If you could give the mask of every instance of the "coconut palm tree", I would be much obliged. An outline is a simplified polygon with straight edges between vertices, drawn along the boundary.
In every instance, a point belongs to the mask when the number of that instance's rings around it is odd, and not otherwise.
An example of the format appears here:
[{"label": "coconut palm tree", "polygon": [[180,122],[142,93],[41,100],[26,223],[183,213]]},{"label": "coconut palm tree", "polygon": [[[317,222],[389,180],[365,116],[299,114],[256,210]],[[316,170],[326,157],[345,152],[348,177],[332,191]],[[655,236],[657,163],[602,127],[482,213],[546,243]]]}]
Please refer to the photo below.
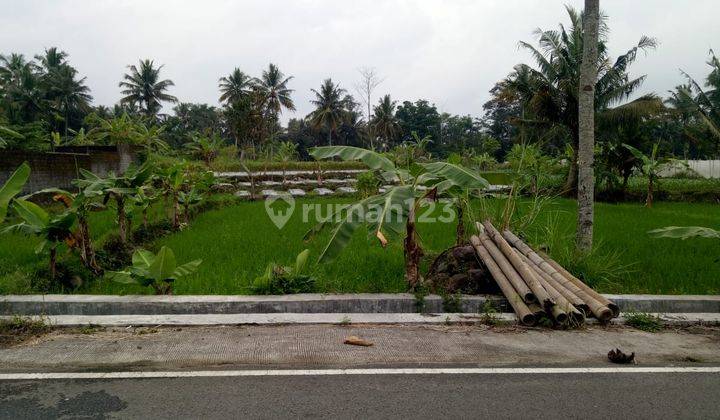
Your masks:
[{"label": "coconut palm tree", "polygon": [[707,63],[712,69],[706,79],[705,86],[708,90],[704,90],[701,85],[685,72],[681,72],[688,78],[688,85],[683,85],[678,87],[673,95],[673,104],[679,109],[691,110],[697,115],[699,115],[701,120],[708,128],[713,135],[720,141],[720,61],[715,55],[713,50],[710,50],[711,57]]},{"label": "coconut palm tree", "polygon": [[282,113],[283,108],[292,111],[296,109],[290,95],[294,90],[288,88],[288,82],[293,79],[293,76],[286,77],[275,64],[270,63],[267,70],[263,71],[261,78],[257,82],[258,89],[262,93],[263,101],[267,111],[271,118],[276,119],[278,115]]},{"label": "coconut palm tree", "polygon": [[[526,42],[520,42],[520,46],[529,51],[536,62],[536,69],[524,63],[516,66],[513,73],[503,82],[503,86],[519,97],[523,115],[519,122],[521,126],[553,129],[563,127],[571,141],[573,155],[565,188],[568,193],[574,193],[577,180],[577,155],[579,140],[578,92],[583,51],[583,15],[570,6],[566,7],[570,20],[570,27],[560,26],[559,30],[537,30],[538,48]],[[601,15],[599,24],[597,53],[597,81],[595,85],[594,107],[596,112],[600,112],[629,98],[644,82],[645,76],[631,78],[627,71],[628,67],[636,60],[638,52],[654,48],[657,44],[656,40],[643,35],[638,43],[613,62],[608,55],[607,41],[609,32],[605,16]],[[652,107],[656,105],[656,100],[652,100]]]},{"label": "coconut palm tree", "polygon": [[64,130],[65,138],[68,137],[70,114],[75,111],[88,111],[90,108],[90,102],[92,98],[89,87],[84,85],[86,78],[76,79],[77,71],[73,68],[67,65],[61,65],[51,70],[48,74],[50,81],[48,95],[53,98],[53,107],[64,117]]},{"label": "coconut palm tree", "polygon": [[327,129],[328,145],[332,145],[332,135],[345,118],[346,108],[346,90],[335,84],[328,78],[323,83],[320,90],[310,89],[315,95],[315,99],[310,101],[317,108],[309,116],[312,127],[316,129],[323,127]]},{"label": "coconut palm tree", "polygon": [[370,123],[374,134],[381,138],[385,144],[389,146],[398,136],[400,133],[400,126],[395,114],[396,101],[393,101],[389,95],[385,95],[374,108],[374,116]]},{"label": "coconut palm tree", "polygon": [[145,115],[149,118],[154,119],[162,106],[162,102],[169,102],[174,103],[179,102],[177,98],[166,93],[169,87],[174,86],[173,81],[168,79],[160,80],[160,72],[164,65],[156,66],[152,60],[147,59],[139,61],[139,67],[134,65],[129,65],[130,72],[125,74],[119,85],[124,90],[121,90],[122,95],[121,104],[130,104],[139,105]]},{"label": "coconut palm tree", "polygon": [[27,61],[23,55],[14,53],[9,56],[0,56],[0,94],[2,94],[3,107],[9,120],[18,123],[34,121],[37,115],[43,108],[43,99],[40,78],[32,61]]},{"label": "coconut palm tree", "polygon": [[56,47],[52,47],[45,50],[44,55],[36,55],[35,58],[39,63],[41,68],[47,73],[49,73],[54,70],[66,64],[66,60],[69,55],[65,52],[60,50]]},{"label": "coconut palm tree", "polygon": [[252,93],[253,87],[259,82],[254,78],[241,71],[239,68],[235,68],[231,74],[225,77],[219,78],[219,87],[221,94],[219,101],[222,103],[231,104],[239,102],[249,96]]}]

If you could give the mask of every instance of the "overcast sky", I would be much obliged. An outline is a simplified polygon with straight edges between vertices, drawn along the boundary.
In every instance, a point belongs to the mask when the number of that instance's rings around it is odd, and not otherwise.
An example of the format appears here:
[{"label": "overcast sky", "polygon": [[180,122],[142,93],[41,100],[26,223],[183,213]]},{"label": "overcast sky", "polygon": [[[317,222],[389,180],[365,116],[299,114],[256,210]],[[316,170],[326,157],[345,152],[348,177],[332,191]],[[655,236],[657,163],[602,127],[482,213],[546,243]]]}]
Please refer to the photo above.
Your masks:
[{"label": "overcast sky", "polygon": [[[54,45],[70,54],[70,61],[87,80],[96,104],[112,105],[120,98],[118,84],[127,65],[147,57],[165,65],[161,76],[172,79],[176,85],[170,92],[184,102],[203,102],[217,105],[217,79],[237,68],[256,76],[271,62],[278,64],[282,71],[295,77],[290,84],[298,110],[283,117],[304,116],[310,111],[311,90],[329,76],[351,92],[359,79],[358,67],[374,67],[384,79],[376,95],[390,93],[397,101],[427,98],[442,111],[458,114],[481,115],[490,88],[519,62],[529,62],[529,54],[517,48],[519,40],[533,41],[535,28],[551,29],[568,22],[564,4],[582,7],[582,0],[452,0],[416,1],[406,0],[340,1],[320,0],[200,1],[0,0],[0,53],[19,52],[32,56]],[[631,73],[649,75],[642,91],[662,94],[683,81],[679,67],[700,79],[707,74],[706,60],[709,48],[720,49],[720,0],[602,0],[600,6],[609,17],[611,51],[614,56],[627,50],[644,34],[656,37],[661,43],[657,50],[639,58]]]}]

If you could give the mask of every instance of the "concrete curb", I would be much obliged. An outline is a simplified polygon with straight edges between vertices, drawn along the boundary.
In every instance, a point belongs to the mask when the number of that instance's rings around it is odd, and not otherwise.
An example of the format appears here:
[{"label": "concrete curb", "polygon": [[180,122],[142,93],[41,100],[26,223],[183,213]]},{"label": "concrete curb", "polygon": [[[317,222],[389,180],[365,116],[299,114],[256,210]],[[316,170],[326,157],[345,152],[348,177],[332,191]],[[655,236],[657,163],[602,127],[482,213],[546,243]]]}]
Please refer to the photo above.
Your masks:
[{"label": "concrete curb", "polygon": [[[60,327],[97,326],[109,327],[178,326],[248,325],[326,324],[344,325],[367,324],[466,324],[470,323],[515,324],[517,319],[514,313],[504,313],[494,314],[490,317],[474,313],[443,313],[429,314],[407,313],[332,313],[328,314],[318,313],[284,313],[282,314],[186,314],[164,315],[70,315],[32,316],[33,319],[39,319],[51,325]],[[714,325],[720,324],[720,313],[685,313],[683,314],[649,314],[658,317],[665,325],[684,326],[699,324]],[[622,316],[613,320],[612,324],[625,324],[626,320]],[[0,316],[0,320],[11,320],[12,316]],[[587,323],[596,324],[596,320],[588,318]]]},{"label": "concrete curb", "polygon": [[[12,295],[0,296],[0,315],[139,315],[226,314],[307,314],[324,313],[340,314],[353,313],[378,314],[388,313],[411,314],[420,312],[440,313],[457,309],[464,313],[484,313],[487,301],[500,312],[511,311],[504,298],[497,296],[462,296],[459,302],[445,302],[439,295],[428,295],[421,300],[408,293],[393,294],[306,294],[275,296],[182,295],[170,296],[130,295],[126,296],[104,295]],[[664,295],[604,295],[619,305],[621,311],[633,311],[653,313],[720,313],[720,296]]]}]

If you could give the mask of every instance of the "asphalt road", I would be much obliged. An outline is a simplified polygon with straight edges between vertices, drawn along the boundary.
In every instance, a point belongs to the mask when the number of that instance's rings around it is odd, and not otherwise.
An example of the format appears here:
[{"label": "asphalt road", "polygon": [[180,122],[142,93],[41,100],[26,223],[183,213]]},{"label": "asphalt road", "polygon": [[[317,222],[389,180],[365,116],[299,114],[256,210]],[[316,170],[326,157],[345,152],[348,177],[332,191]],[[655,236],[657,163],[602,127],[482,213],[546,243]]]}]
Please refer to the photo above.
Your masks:
[{"label": "asphalt road", "polygon": [[641,373],[519,374],[376,375],[217,377],[132,379],[89,379],[18,380],[0,381],[0,418],[16,419],[67,418],[224,418],[475,418],[664,418],[719,418],[720,373]]}]

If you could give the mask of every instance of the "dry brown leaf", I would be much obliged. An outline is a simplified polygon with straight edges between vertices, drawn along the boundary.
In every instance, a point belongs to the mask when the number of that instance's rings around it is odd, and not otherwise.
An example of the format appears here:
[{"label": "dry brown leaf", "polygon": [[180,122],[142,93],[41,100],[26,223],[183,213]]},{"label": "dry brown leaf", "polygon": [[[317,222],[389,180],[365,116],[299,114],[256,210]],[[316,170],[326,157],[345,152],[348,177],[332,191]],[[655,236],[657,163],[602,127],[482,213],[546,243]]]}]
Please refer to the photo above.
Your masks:
[{"label": "dry brown leaf", "polygon": [[349,345],[362,346],[366,347],[373,346],[373,343],[369,341],[360,338],[356,336],[349,336],[345,338],[344,343],[345,344]]}]

